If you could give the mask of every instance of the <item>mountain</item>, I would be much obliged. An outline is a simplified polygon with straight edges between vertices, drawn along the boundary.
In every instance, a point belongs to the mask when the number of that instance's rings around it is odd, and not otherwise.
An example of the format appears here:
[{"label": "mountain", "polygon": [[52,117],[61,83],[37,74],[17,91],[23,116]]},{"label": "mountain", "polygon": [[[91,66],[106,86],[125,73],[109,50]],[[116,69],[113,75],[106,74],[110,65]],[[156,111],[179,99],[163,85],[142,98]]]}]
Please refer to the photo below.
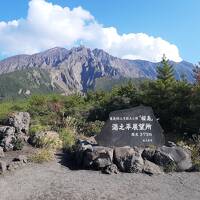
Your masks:
[{"label": "mountain", "polygon": [[[104,80],[101,78],[105,77],[108,79],[115,79],[123,77],[126,78],[139,78],[156,79],[156,67],[160,64],[141,60],[133,60],[121,59],[110,55],[103,50],[97,49],[92,50],[85,47],[81,46],[69,50],[57,47],[43,52],[31,55],[17,55],[0,61],[0,86],[5,85],[9,82],[15,82],[16,90],[14,93],[19,93],[20,89],[24,88],[24,81],[26,86],[25,89],[30,91],[30,93],[34,93],[36,91],[31,87],[37,83],[38,77],[34,79],[34,74],[40,74],[40,84],[37,84],[37,91],[40,91],[41,86],[46,91],[54,91],[66,94],[73,92],[85,92],[89,89],[93,89],[97,80]],[[194,67],[193,64],[184,61],[177,63],[170,61],[174,68],[176,78],[179,79],[184,74],[189,82],[193,81],[192,71]],[[5,90],[10,90],[11,88],[6,87],[6,89],[0,91],[0,96],[5,96]],[[49,80],[47,81],[44,77],[45,77]],[[28,72],[29,76],[26,76]],[[28,77],[33,77],[29,79]]]},{"label": "mountain", "polygon": [[32,68],[13,72],[2,75],[0,75],[0,100],[3,99],[14,99],[18,97],[27,97],[33,93],[34,94],[40,94],[57,93],[61,93],[64,91],[59,86],[52,84],[50,75],[49,74],[46,70],[34,68],[30,69]]}]

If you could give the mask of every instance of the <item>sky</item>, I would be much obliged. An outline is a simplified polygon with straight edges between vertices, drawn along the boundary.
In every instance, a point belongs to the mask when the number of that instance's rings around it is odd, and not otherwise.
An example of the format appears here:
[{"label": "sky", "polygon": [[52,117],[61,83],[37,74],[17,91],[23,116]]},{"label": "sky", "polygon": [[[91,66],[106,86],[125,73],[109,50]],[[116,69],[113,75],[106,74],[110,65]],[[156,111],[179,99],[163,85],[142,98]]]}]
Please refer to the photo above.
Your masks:
[{"label": "sky", "polygon": [[10,56],[18,54],[30,54],[34,53],[58,46],[69,48],[80,45],[84,45],[91,48],[100,48],[115,56],[131,59],[141,59],[156,62],[161,60],[163,53],[171,60],[178,62],[184,60],[191,62],[195,64],[200,60],[200,11],[200,0],[7,0],[5,1],[0,1],[0,58],[4,58]]}]

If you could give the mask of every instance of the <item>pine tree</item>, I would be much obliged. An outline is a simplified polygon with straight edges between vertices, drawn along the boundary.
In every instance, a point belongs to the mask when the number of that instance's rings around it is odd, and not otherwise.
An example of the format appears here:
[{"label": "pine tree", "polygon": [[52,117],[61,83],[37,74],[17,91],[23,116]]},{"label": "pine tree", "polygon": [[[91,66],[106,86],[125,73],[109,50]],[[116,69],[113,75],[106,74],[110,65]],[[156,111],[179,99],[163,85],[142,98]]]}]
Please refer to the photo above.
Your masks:
[{"label": "pine tree", "polygon": [[169,60],[166,60],[168,59],[164,56],[166,55],[164,55],[161,62],[161,65],[157,67],[157,79],[167,84],[168,83],[173,83],[175,80],[174,75],[174,71],[173,66],[169,64]]},{"label": "pine tree", "polygon": [[194,74],[194,76],[196,84],[200,85],[200,61],[195,67],[193,70]]}]

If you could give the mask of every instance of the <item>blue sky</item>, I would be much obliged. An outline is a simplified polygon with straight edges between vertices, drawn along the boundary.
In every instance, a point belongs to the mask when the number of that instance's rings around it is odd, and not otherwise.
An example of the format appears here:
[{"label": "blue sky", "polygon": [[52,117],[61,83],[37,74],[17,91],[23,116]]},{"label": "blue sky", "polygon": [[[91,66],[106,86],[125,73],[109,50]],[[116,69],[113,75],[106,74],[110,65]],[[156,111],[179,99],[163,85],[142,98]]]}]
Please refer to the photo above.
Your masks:
[{"label": "blue sky", "polygon": [[[155,38],[160,37],[172,44],[176,45],[179,50],[179,53],[182,59],[195,63],[200,60],[200,43],[199,39],[200,35],[200,1],[198,0],[48,0],[48,2],[72,9],[76,7],[80,6],[85,10],[90,12],[97,22],[105,27],[115,27],[117,30],[119,35],[133,33],[144,33]],[[0,2],[0,21],[10,21],[21,18],[26,19],[29,7],[28,6],[28,0],[8,0]],[[5,56],[9,55],[9,49],[4,49],[0,51],[5,51],[6,53],[0,56]],[[112,50],[107,50],[120,57],[121,54],[117,55],[116,51],[112,46]],[[11,48],[11,55],[15,53]],[[89,46],[91,46],[91,42],[89,42]]]}]

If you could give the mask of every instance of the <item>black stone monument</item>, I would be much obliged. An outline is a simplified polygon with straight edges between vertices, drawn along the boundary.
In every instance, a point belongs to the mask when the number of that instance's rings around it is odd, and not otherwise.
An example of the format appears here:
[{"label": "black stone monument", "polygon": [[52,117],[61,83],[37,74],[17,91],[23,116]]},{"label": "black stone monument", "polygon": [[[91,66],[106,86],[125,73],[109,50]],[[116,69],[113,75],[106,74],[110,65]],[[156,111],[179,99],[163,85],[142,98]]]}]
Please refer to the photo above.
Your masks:
[{"label": "black stone monument", "polygon": [[103,146],[114,147],[131,146],[129,147],[140,146],[148,146],[153,145],[160,146],[164,144],[165,142],[163,131],[158,121],[154,115],[152,108],[143,106],[140,106],[129,109],[120,110],[111,112],[108,120],[104,126],[100,134],[95,137],[99,145]]}]

